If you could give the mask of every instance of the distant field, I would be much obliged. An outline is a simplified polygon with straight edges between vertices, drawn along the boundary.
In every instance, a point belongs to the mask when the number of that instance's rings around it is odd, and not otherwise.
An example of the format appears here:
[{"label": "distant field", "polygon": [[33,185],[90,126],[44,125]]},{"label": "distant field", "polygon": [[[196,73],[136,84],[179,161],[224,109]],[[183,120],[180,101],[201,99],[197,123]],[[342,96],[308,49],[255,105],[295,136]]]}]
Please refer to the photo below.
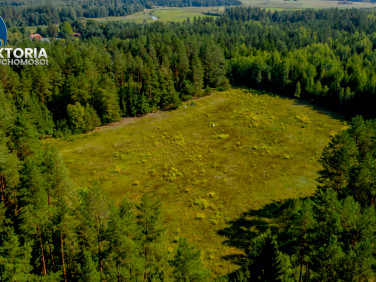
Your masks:
[{"label": "distant field", "polygon": [[152,18],[149,12],[139,12],[134,14],[122,17],[110,17],[98,18],[94,18],[92,19],[100,22],[115,21],[130,22],[134,22],[141,23],[145,21],[152,21]]},{"label": "distant field", "polygon": [[193,17],[202,16],[206,13],[223,13],[225,8],[223,7],[193,7],[191,8],[175,8],[177,9],[172,8],[158,9],[152,11],[151,14],[157,17],[162,21],[182,21],[189,17],[189,18],[193,19]]},{"label": "distant field", "polygon": [[238,89],[213,94],[207,97],[188,102],[175,111],[154,113],[141,118],[125,119],[118,123],[100,128],[94,133],[49,141],[57,146],[71,172],[71,177],[77,186],[85,186],[94,180],[100,180],[111,198],[117,203],[125,196],[137,202],[145,192],[152,197],[162,199],[164,225],[168,228],[169,245],[175,247],[174,239],[180,236],[186,237],[199,248],[204,251],[204,265],[212,270],[214,276],[224,275],[237,267],[231,261],[220,258],[240,253],[238,249],[224,245],[225,238],[216,233],[227,226],[228,221],[236,219],[249,210],[258,210],[276,201],[311,195],[315,188],[316,173],[319,169],[318,160],[324,147],[328,144],[330,136],[344,128],[345,123],[329,113],[294,100],[268,94],[258,94],[254,91]]},{"label": "distant field", "polygon": [[[136,22],[136,23],[149,22],[154,22],[152,15],[158,18],[158,20],[163,22],[174,21],[176,22],[183,21],[187,18],[191,18],[199,16],[206,16],[203,14],[208,13],[219,14],[224,12],[225,7],[199,7],[177,8],[161,8],[145,10],[145,11],[122,17],[116,17],[96,18],[95,20],[102,22],[111,21]],[[351,4],[338,4],[338,1],[314,0],[296,0],[298,1],[290,0],[242,0],[245,6],[259,7],[274,10],[294,9],[317,8],[329,8],[333,7],[342,8],[375,8],[376,5],[368,2],[351,2]]]},{"label": "distant field", "polygon": [[317,0],[296,0],[298,1],[290,0],[240,0],[247,6],[251,6],[264,8],[281,9],[296,9],[315,8],[319,9],[320,8],[329,8],[333,7],[342,8],[372,8],[376,7],[376,5],[368,2],[351,2],[351,4],[338,4],[342,2],[335,1]]},{"label": "distant field", "polygon": [[140,23],[143,22],[153,22],[152,15],[158,18],[158,20],[163,22],[170,21],[182,21],[188,18],[194,19],[192,17],[202,16],[206,13],[223,13],[225,8],[223,7],[192,7],[188,8],[165,8],[151,9],[147,10],[123,17],[114,17],[100,18],[94,19],[101,22],[106,21],[113,21],[136,22]]}]

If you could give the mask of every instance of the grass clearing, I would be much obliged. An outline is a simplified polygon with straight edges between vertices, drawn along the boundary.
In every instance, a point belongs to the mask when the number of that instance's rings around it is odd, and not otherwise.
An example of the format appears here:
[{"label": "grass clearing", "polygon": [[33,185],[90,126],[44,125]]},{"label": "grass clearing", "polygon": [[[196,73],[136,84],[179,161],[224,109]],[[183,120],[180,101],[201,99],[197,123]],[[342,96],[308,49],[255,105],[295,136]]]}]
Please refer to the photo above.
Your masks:
[{"label": "grass clearing", "polygon": [[111,198],[117,203],[125,196],[137,202],[145,192],[152,197],[162,199],[163,219],[168,231],[169,244],[174,247],[176,243],[174,239],[180,236],[185,237],[203,251],[204,265],[211,269],[214,276],[226,274],[238,267],[231,262],[220,258],[237,254],[241,251],[224,244],[225,238],[218,235],[218,231],[226,227],[229,220],[234,220],[251,209],[256,210],[281,200],[311,195],[315,188],[316,173],[320,168],[317,161],[323,148],[327,145],[332,134],[344,128],[345,123],[334,115],[298,101],[278,96],[245,89],[233,89],[228,91],[216,93],[210,96],[184,103],[179,109],[169,112],[160,112],[102,128],[94,133],[47,141],[57,146],[71,172],[71,177],[77,186],[87,186],[92,180],[100,180]]},{"label": "grass clearing", "polygon": [[157,17],[158,21],[167,22],[172,21],[177,22],[181,22],[189,18],[192,20],[195,17],[203,16],[204,17],[208,17],[205,13],[218,14],[224,13],[225,7],[193,7],[181,8],[165,7],[167,8],[146,9],[142,12],[140,12],[130,15],[122,17],[114,17],[96,18],[95,20],[102,22],[112,21],[133,22],[139,23],[146,22],[154,22],[152,16]]},{"label": "grass clearing", "polygon": [[113,17],[93,18],[89,19],[91,20],[95,20],[99,22],[119,21],[122,22],[134,22],[138,23],[147,22],[151,22],[153,21],[151,16],[148,12],[144,11],[145,12],[139,12],[129,15],[125,16]]},{"label": "grass clearing", "polygon": [[190,17],[191,20],[195,17],[201,16],[208,17],[206,14],[208,13],[213,14],[219,14],[224,13],[225,7],[191,7],[189,8],[170,8],[156,9],[152,11],[151,10],[151,14],[158,18],[158,20],[163,21],[183,21]]}]

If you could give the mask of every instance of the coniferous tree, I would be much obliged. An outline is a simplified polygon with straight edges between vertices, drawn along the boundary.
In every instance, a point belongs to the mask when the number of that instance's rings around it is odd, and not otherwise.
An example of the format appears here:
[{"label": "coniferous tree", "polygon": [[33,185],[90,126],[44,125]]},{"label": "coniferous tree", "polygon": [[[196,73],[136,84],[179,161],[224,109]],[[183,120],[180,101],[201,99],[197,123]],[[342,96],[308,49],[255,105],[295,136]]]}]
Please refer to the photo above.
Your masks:
[{"label": "coniferous tree", "polygon": [[373,184],[375,180],[373,176],[376,143],[374,142],[376,134],[376,126],[373,120],[365,121],[361,117],[357,117],[352,120],[349,130],[345,130],[335,136],[328,146],[324,150],[321,160],[324,169],[319,172],[320,190],[332,189],[337,192],[339,196],[343,198],[350,195],[364,206],[374,204],[375,193]]},{"label": "coniferous tree", "polygon": [[270,229],[267,232],[254,239],[250,247],[250,251],[245,265],[243,270],[244,276],[241,278],[252,281],[281,281],[285,272],[287,271],[283,266],[282,259],[282,255],[279,250],[277,243],[275,239],[272,235]]},{"label": "coniferous tree", "polygon": [[170,68],[170,64],[169,60],[167,56],[163,56],[163,61],[161,66],[160,73],[159,77],[160,77],[161,98],[160,103],[162,108],[176,108],[181,102],[179,98],[178,94],[175,89],[174,86],[171,69]]},{"label": "coniferous tree", "polygon": [[204,74],[202,66],[198,56],[195,54],[192,59],[192,68],[191,66],[192,72],[192,80],[195,92],[196,95],[201,96],[203,85],[204,87],[203,80]]},{"label": "coniferous tree", "polygon": [[114,209],[110,217],[107,233],[109,244],[106,257],[107,274],[111,280],[126,281],[137,281],[143,279],[144,268],[144,260],[141,254],[142,247],[139,239],[140,233],[139,227],[137,224],[134,206],[128,199],[123,199],[118,208]]},{"label": "coniferous tree", "polygon": [[98,183],[94,183],[92,187],[84,194],[84,208],[87,209],[85,217],[86,222],[91,230],[87,230],[88,233],[93,235],[94,242],[91,242],[92,246],[96,248],[91,251],[95,251],[96,257],[98,264],[98,269],[101,273],[103,271],[104,263],[104,257],[106,244],[103,243],[106,241],[105,234],[105,230],[107,229],[110,213],[111,206],[109,201],[106,195],[104,194],[102,186]]},{"label": "coniferous tree", "polygon": [[92,281],[97,282],[101,281],[101,277],[100,273],[97,268],[97,264],[93,259],[90,253],[88,252],[84,252],[83,259],[82,258],[81,272],[79,276],[80,280],[83,281]]},{"label": "coniferous tree", "polygon": [[176,253],[174,257],[170,262],[174,269],[173,273],[175,281],[205,281],[208,277],[208,272],[202,268],[201,251],[195,251],[194,247],[188,243],[187,238],[180,238],[178,246]]},{"label": "coniferous tree", "polygon": [[[24,281],[31,280],[35,277],[31,273],[34,268],[30,265],[30,261],[32,257],[32,253],[31,242],[26,242],[22,245],[20,244],[19,237],[14,231],[12,227],[6,227],[2,226],[0,232],[0,280],[5,281]],[[0,216],[6,216],[0,210]]]},{"label": "coniferous tree", "polygon": [[163,251],[159,247],[161,237],[165,229],[161,224],[161,204],[160,199],[154,202],[144,194],[139,205],[137,207],[139,213],[137,219],[140,230],[140,240],[142,247],[142,254],[144,261],[144,280],[155,279],[163,279],[164,275],[165,261],[166,258],[162,255]]}]

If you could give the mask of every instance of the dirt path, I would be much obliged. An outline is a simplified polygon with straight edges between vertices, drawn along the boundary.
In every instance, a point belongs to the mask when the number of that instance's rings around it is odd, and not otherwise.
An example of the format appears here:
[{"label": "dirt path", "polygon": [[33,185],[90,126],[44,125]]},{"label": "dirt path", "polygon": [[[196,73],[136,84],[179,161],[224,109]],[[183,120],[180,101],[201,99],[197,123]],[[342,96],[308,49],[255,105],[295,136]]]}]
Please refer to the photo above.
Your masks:
[{"label": "dirt path", "polygon": [[[97,132],[101,132],[111,130],[115,130],[124,126],[128,124],[130,124],[138,120],[143,119],[150,117],[156,116],[157,115],[161,115],[164,111],[159,110],[156,112],[151,113],[138,117],[130,117],[122,118],[120,121],[106,124],[98,127],[93,130],[87,134],[91,134]],[[190,101],[192,102],[195,100],[204,100],[209,97],[210,97],[216,93],[214,91],[212,94],[202,97],[195,97]]]},{"label": "dirt path", "polygon": [[156,112],[147,114],[140,117],[130,117],[122,118],[120,121],[106,124],[98,127],[88,133],[91,134],[95,132],[101,132],[111,130],[115,130],[124,126],[128,124],[130,124],[138,120],[157,115],[160,111],[158,111]]}]

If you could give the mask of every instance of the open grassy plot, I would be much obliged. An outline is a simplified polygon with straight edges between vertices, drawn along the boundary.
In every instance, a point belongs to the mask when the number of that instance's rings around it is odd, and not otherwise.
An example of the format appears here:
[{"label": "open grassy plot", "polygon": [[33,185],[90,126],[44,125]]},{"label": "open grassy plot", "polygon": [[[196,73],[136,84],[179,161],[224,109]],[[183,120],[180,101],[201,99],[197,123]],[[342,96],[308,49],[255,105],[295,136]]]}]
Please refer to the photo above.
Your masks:
[{"label": "open grassy plot", "polygon": [[127,119],[119,123],[101,128],[94,133],[50,141],[57,145],[71,173],[71,177],[78,186],[88,185],[92,180],[100,180],[107,191],[114,201],[119,202],[124,195],[137,202],[145,192],[155,198],[162,198],[164,221],[168,231],[169,244],[174,248],[174,239],[180,236],[186,237],[204,252],[204,263],[216,276],[227,273],[237,267],[230,261],[220,258],[241,252],[222,243],[227,239],[216,233],[227,226],[226,222],[240,217],[245,211],[260,209],[277,201],[310,195],[315,189],[316,172],[320,169],[317,161],[323,148],[329,141],[331,135],[345,127],[345,123],[331,114],[294,100],[268,94],[258,94],[254,91],[239,89],[234,89],[224,92],[220,92],[204,98],[187,102],[177,110],[169,112],[159,112],[140,118]]},{"label": "open grassy plot", "polygon": [[203,16],[207,17],[206,13],[216,14],[220,14],[224,12],[225,7],[198,7],[176,8],[166,8],[161,8],[145,10],[145,11],[122,17],[112,17],[100,18],[94,19],[101,22],[110,21],[136,22],[138,23],[147,22],[154,22],[152,16],[158,17],[158,21],[166,22],[171,21],[177,21],[175,22],[183,21],[188,18],[194,19],[193,17]]},{"label": "open grassy plot", "polygon": [[110,17],[98,18],[94,18],[94,20],[101,22],[113,21],[130,22],[134,22],[139,23],[153,21],[152,16],[151,18],[150,12],[145,11],[143,12],[138,12],[131,15],[124,16],[120,17]]},{"label": "open grassy plot", "polygon": [[151,14],[158,18],[158,20],[163,21],[183,21],[188,18],[189,18],[193,19],[193,17],[202,16],[207,16],[204,14],[208,13],[215,14],[219,14],[224,13],[224,7],[191,7],[189,8],[170,8],[156,9],[151,12]]}]

